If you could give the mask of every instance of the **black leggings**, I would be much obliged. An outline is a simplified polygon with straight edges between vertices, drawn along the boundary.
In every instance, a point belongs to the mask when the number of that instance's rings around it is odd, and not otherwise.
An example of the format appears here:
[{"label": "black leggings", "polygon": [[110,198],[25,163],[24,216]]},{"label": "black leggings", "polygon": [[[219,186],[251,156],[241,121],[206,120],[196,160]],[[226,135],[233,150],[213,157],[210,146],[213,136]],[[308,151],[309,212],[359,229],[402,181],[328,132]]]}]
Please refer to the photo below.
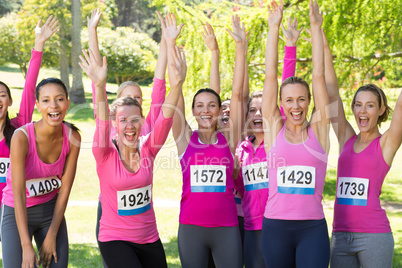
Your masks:
[{"label": "black leggings", "polygon": [[262,231],[260,230],[245,230],[244,247],[243,246],[244,252],[244,259],[245,267],[248,268],[265,268],[265,263],[262,255],[261,248],[261,243]]},{"label": "black leggings", "polygon": [[328,268],[330,255],[329,237],[325,219],[317,220],[277,220],[264,218],[262,229],[262,252],[267,268],[280,268]]},{"label": "black leggings", "polygon": [[202,227],[194,225],[179,224],[178,241],[179,252],[181,263],[183,268],[207,268],[209,252],[211,251],[215,265],[219,268],[224,267],[238,268],[242,267],[241,256],[241,241],[238,226],[232,227]]},{"label": "black leggings", "polygon": [[103,257],[108,267],[113,268],[126,268],[138,267],[151,268],[158,267],[162,268],[167,267],[166,258],[162,243],[159,238],[156,242],[144,244],[138,244],[126,241],[117,241],[99,242],[100,250]]}]

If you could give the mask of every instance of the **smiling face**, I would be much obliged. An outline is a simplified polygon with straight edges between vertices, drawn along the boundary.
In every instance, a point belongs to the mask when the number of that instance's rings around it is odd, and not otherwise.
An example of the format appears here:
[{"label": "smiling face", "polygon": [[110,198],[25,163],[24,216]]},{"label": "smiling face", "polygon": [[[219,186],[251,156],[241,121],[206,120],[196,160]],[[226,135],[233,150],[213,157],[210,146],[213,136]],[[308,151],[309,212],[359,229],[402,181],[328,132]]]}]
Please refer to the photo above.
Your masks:
[{"label": "smiling face", "polygon": [[218,122],[218,127],[221,129],[223,129],[227,127],[227,123],[229,122],[230,112],[230,100],[226,100],[222,102],[221,110],[220,115]]},{"label": "smiling face", "polygon": [[384,104],[380,109],[380,105],[378,101],[378,97],[371,92],[367,91],[361,91],[356,94],[355,101],[353,108],[353,112],[360,132],[367,132],[377,127],[378,119],[384,112],[385,108]]},{"label": "smiling face", "polygon": [[215,97],[212,93],[204,92],[199,94],[195,97],[194,104],[194,108],[192,109],[193,115],[195,117],[198,124],[199,128],[215,128],[216,126],[220,110],[219,104],[216,95]]},{"label": "smiling face", "polygon": [[40,87],[38,99],[36,103],[37,108],[42,115],[43,120],[52,126],[57,126],[63,122],[66,113],[69,108],[69,101],[63,88],[57,84],[49,83]]},{"label": "smiling face", "polygon": [[258,98],[254,98],[250,100],[249,109],[247,115],[248,128],[252,129],[254,133],[263,133],[262,109],[262,99],[263,98],[259,97]]},{"label": "smiling face", "polygon": [[280,103],[284,110],[285,115],[290,122],[295,125],[302,125],[306,121],[306,117],[308,112],[309,104],[310,104],[308,90],[304,85],[298,83],[294,84],[288,84],[282,88],[281,93],[281,98]]},{"label": "smiling face", "polygon": [[133,148],[135,146],[136,142],[140,136],[143,119],[141,115],[141,111],[139,107],[131,105],[126,105],[117,107],[115,112],[115,116],[112,122],[115,128],[119,138],[123,145]]},{"label": "smiling face", "polygon": [[2,119],[6,117],[8,109],[8,107],[12,105],[12,99],[10,99],[10,97],[9,93],[7,89],[4,85],[0,84],[0,119]]},{"label": "smiling face", "polygon": [[130,97],[136,100],[142,105],[142,100],[143,102],[142,96],[142,92],[139,86],[128,86],[124,88],[118,97],[118,98],[123,97]]}]

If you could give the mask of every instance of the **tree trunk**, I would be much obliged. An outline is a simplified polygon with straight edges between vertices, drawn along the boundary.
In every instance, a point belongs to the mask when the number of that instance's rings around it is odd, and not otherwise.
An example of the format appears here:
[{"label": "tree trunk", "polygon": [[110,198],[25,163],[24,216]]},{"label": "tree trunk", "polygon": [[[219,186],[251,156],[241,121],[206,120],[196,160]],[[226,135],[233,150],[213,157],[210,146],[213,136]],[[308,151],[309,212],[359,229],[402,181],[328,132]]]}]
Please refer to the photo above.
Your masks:
[{"label": "tree trunk", "polygon": [[72,73],[73,79],[72,86],[70,90],[70,98],[73,103],[77,104],[86,102],[85,97],[84,89],[82,79],[82,71],[78,63],[79,61],[79,56],[81,53],[81,42],[80,38],[81,30],[81,19],[80,0],[71,0],[72,25],[72,42],[71,59]]},{"label": "tree trunk", "polygon": [[60,59],[59,57],[60,65],[60,78],[64,83],[68,91],[69,91],[70,87],[69,80],[69,63],[67,47],[66,42],[65,33],[65,29],[62,24],[60,28]]}]

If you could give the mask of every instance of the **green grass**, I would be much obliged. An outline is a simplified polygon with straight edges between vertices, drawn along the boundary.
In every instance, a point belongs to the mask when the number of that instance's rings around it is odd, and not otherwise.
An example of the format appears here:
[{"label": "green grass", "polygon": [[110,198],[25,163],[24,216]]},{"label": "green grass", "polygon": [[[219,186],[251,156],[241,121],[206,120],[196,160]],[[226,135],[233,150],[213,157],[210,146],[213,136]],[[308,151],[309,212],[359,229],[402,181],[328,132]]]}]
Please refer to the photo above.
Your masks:
[{"label": "green grass", "polygon": [[[84,82],[87,103],[80,105],[72,105],[66,119],[75,124],[81,129],[82,141],[82,147],[79,158],[76,178],[71,193],[70,202],[65,215],[67,220],[70,248],[69,267],[102,267],[101,260],[95,237],[96,212],[99,193],[99,182],[96,174],[95,163],[91,150],[95,124],[93,116],[90,81],[84,77]],[[179,209],[178,204],[181,193],[181,172],[175,145],[171,135],[156,159],[154,174],[154,190],[155,210],[159,233],[165,249],[169,267],[180,267],[177,245],[177,237]],[[394,260],[393,267],[402,267],[402,150],[399,150],[394,160],[393,165],[387,177],[382,190],[382,200],[386,202],[386,208],[393,232],[395,241]],[[332,147],[329,156],[326,184],[324,188],[324,209],[330,234],[332,230],[333,210],[333,203],[335,198],[336,178],[336,170],[338,155],[336,136],[331,132]],[[14,104],[9,111],[13,117],[18,111],[24,80],[17,67],[13,65],[8,65],[0,68],[1,79],[11,87]],[[58,71],[54,69],[42,69],[38,81],[46,77],[59,77]],[[148,111],[151,92],[151,87],[142,87],[144,94],[144,110]],[[389,89],[386,93],[390,100],[392,108],[401,89]],[[108,84],[107,89],[112,92],[116,91],[118,85]],[[389,127],[389,123],[382,125],[382,132]],[[35,111],[34,120],[40,119],[40,115]],[[109,94],[110,102],[116,95]],[[355,121],[349,113],[351,123]],[[2,262],[0,258],[0,267],[2,267]]]}]

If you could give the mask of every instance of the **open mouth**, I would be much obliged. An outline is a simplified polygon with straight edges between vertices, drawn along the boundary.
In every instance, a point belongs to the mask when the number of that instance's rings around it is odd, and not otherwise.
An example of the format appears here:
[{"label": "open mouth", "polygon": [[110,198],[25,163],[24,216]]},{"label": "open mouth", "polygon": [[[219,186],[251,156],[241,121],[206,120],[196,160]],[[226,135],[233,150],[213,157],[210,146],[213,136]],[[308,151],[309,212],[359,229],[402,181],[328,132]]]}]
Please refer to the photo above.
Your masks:
[{"label": "open mouth", "polygon": [[256,119],[254,120],[253,121],[254,127],[261,128],[263,126],[263,122],[262,119]]},{"label": "open mouth", "polygon": [[360,116],[359,119],[359,124],[361,127],[365,127],[367,126],[369,121],[368,117],[364,116]]},{"label": "open mouth", "polygon": [[302,119],[302,113],[301,111],[299,112],[291,112],[290,114],[294,120],[298,120]]},{"label": "open mouth", "polygon": [[229,120],[229,116],[228,115],[224,115],[223,117],[222,115],[222,122],[226,125],[227,124]]},{"label": "open mouth", "polygon": [[212,116],[209,116],[206,115],[199,117],[203,120],[208,120],[212,119]]},{"label": "open mouth", "polygon": [[137,133],[128,132],[123,134],[125,135],[124,136],[127,141],[134,141],[136,134]]},{"label": "open mouth", "polygon": [[56,121],[60,119],[61,114],[59,112],[55,112],[53,113],[49,113],[49,117],[53,120]]}]

